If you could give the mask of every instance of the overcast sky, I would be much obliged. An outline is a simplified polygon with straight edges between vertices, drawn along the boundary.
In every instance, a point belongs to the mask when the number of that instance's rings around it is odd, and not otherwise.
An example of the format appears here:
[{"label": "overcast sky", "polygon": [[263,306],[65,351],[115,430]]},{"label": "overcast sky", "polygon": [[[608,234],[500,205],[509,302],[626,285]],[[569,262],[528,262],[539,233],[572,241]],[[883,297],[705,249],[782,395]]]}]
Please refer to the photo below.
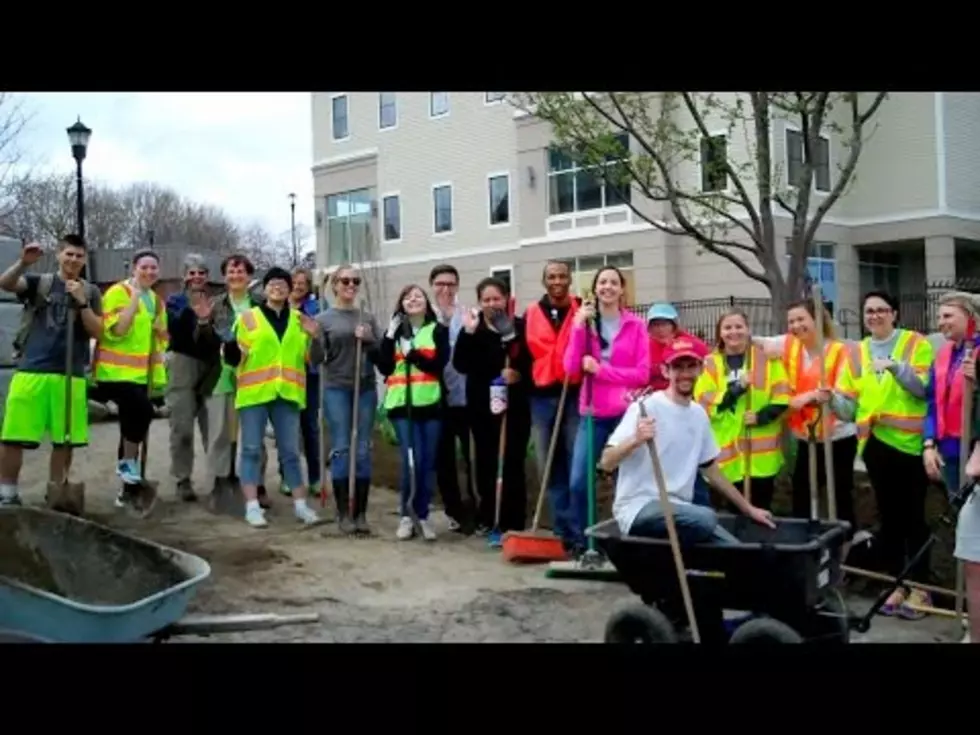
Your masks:
[{"label": "overcast sky", "polygon": [[79,117],[93,132],[84,167],[86,178],[121,185],[146,180],[171,187],[189,198],[219,206],[244,224],[257,220],[276,235],[290,228],[289,192],[297,193],[297,222],[309,226],[313,223],[311,115],[309,93],[35,93],[19,95],[33,117],[21,143],[30,161],[46,170],[74,170],[66,130]]}]

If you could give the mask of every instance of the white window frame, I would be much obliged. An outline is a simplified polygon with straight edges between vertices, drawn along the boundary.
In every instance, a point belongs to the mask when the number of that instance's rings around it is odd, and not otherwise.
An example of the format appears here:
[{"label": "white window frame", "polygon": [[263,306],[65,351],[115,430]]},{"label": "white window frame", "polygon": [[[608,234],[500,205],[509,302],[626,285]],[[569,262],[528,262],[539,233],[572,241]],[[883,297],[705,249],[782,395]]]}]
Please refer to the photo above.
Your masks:
[{"label": "white window frame", "polygon": [[698,156],[697,160],[699,192],[702,194],[727,194],[732,192],[732,177],[725,172],[725,187],[718,190],[706,190],[703,188],[704,182],[704,164],[702,158],[702,144],[704,140],[719,137],[724,137],[725,141],[725,154],[727,159],[730,154],[729,148],[731,144],[731,139],[727,130],[710,131],[707,136],[701,135],[698,140]]},{"label": "white window frame", "polygon": [[[383,193],[380,197],[381,231],[382,242],[386,244],[396,244],[401,243],[404,236],[404,228],[403,221],[401,196],[400,191],[391,191]],[[392,197],[396,197],[398,201],[399,237],[391,239],[387,238],[385,204],[385,200]]]},{"label": "white window frame", "polygon": [[[564,220],[570,220],[574,222],[577,218],[595,216],[602,218],[605,215],[623,212],[631,218],[631,210],[630,205],[625,203],[609,204],[608,189],[606,181],[600,178],[603,205],[599,207],[590,209],[574,209],[569,212],[551,213],[551,194],[554,179],[558,176],[587,170],[577,163],[571,168],[553,172],[550,167],[550,144],[545,150],[545,164],[544,169],[547,175],[546,192],[546,209],[547,215],[546,224]],[[632,137],[627,134],[627,142],[630,148],[630,155],[632,150]],[[634,192],[630,190],[631,200]]]},{"label": "white window frame", "polygon": [[[451,101],[449,92],[429,92],[428,108],[429,118],[431,120],[441,119],[449,116],[451,111]],[[446,109],[443,113],[434,114],[434,107],[435,95],[439,94],[443,94],[446,95]]]},{"label": "white window frame", "polygon": [[[803,133],[800,127],[786,122],[783,131],[784,164],[786,173],[787,188],[795,191],[796,187],[790,180],[789,161],[790,163],[788,132],[798,133],[801,137],[801,159],[804,158],[805,152],[802,148],[803,144],[802,137]],[[815,169],[813,179],[813,192],[823,195],[829,194],[833,188],[833,150],[829,134],[821,132],[818,137],[827,143],[828,190],[823,190],[818,187],[818,179]]]},{"label": "white window frame", "polygon": [[510,290],[509,297],[514,297],[515,295],[516,286],[514,280],[514,264],[502,264],[491,266],[488,270],[488,275],[491,277],[496,277],[494,272],[505,271],[509,272],[509,288]]},{"label": "white window frame", "polygon": [[[331,139],[333,143],[341,143],[349,140],[351,136],[350,103],[350,96],[346,93],[336,93],[330,96],[330,117]],[[345,99],[345,117],[347,129],[345,136],[337,138],[334,127],[334,105],[336,100],[341,98]]]},{"label": "white window frame", "polygon": [[[510,226],[513,220],[513,206],[514,202],[513,195],[512,178],[509,171],[502,171],[487,174],[486,190],[487,200],[487,219],[488,227],[492,229],[497,229]],[[508,217],[507,222],[497,223],[492,222],[493,209],[492,205],[490,183],[494,178],[507,177]]]},{"label": "white window frame", "polygon": [[[484,92],[484,106],[496,106],[505,101],[507,93],[505,92]],[[492,98],[491,95],[503,95],[498,98]]]},{"label": "white window frame", "polygon": [[[454,187],[452,181],[445,181],[432,184],[431,189],[430,204],[432,208],[430,211],[433,236],[438,237],[448,236],[454,234],[456,221],[455,214]],[[435,194],[437,189],[449,187],[450,197],[450,211],[451,225],[449,230],[441,232],[436,230],[436,205]]]},{"label": "white window frame", "polygon": [[[397,129],[399,120],[397,92],[378,92],[378,129],[380,133]],[[382,126],[382,95],[389,94],[394,95],[394,102],[393,106],[394,112],[394,123],[389,126]]]}]

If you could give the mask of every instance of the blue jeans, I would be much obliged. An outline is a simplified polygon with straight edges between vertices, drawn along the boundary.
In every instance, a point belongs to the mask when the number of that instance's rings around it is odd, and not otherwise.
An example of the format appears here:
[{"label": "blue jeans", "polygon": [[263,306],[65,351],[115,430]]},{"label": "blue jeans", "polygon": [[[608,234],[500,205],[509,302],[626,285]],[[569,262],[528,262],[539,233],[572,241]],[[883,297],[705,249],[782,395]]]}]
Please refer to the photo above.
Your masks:
[{"label": "blue jeans", "polygon": [[409,447],[413,452],[415,482],[416,490],[412,509],[419,520],[426,520],[429,515],[429,509],[433,495],[436,459],[438,450],[441,422],[435,419],[409,422],[408,418],[392,419],[392,424],[398,439],[402,465],[399,488],[400,494],[400,513],[403,517],[410,515],[409,504],[411,497],[411,484],[409,454]]},{"label": "blue jeans", "polygon": [[[353,389],[329,387],[323,390],[324,398],[324,413],[329,427],[332,450],[330,456],[331,477],[334,482],[347,480],[349,473],[349,458],[353,408]],[[355,480],[371,480],[370,442],[377,408],[377,392],[372,388],[361,391],[358,401],[358,442],[355,451]]]},{"label": "blue jeans", "polygon": [[593,466],[588,466],[588,455],[587,436],[589,419],[583,415],[579,423],[575,439],[570,477],[571,506],[571,519],[570,538],[565,540],[575,547],[585,548],[587,541],[584,532],[589,522],[589,504],[588,491],[589,473],[595,474],[597,462],[608,439],[621,420],[621,416],[609,418],[593,418]]},{"label": "blue jeans", "polygon": [[[711,543],[722,545],[739,543],[738,539],[718,523],[718,517],[714,510],[708,507],[684,503],[672,503],[671,506],[679,540],[683,544]],[[666,522],[659,499],[649,501],[638,514],[630,526],[629,535],[653,538],[667,538]]]},{"label": "blue jeans", "polygon": [[694,493],[692,502],[696,505],[700,506],[711,507],[710,490],[708,483],[699,471],[696,476],[694,488]]},{"label": "blue jeans", "polygon": [[[580,420],[578,409],[578,392],[570,388],[565,403],[561,426],[556,428],[560,433],[555,449],[547,490],[552,520],[552,529],[556,536],[564,540],[572,541],[572,527],[570,477],[576,437]],[[555,426],[560,396],[544,397],[534,396],[530,401],[537,468],[542,480],[550,444]]]},{"label": "blue jeans", "polygon": [[239,409],[239,417],[241,436],[241,454],[239,475],[243,485],[255,487],[262,484],[262,457],[266,426],[271,421],[274,431],[277,450],[282,466],[284,478],[290,488],[295,489],[304,486],[298,447],[300,432],[300,409],[296,403],[279,398],[271,402]]}]

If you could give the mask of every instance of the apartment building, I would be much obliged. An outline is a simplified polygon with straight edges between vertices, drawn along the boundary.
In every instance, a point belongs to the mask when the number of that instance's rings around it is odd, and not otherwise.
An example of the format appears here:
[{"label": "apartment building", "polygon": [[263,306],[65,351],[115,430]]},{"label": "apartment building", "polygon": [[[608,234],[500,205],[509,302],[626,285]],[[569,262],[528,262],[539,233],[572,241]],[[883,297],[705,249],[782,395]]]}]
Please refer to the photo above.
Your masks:
[{"label": "apartment building", "polygon": [[[477,280],[491,274],[509,281],[521,306],[539,296],[542,264],[549,258],[566,258],[573,267],[577,288],[584,289],[602,264],[615,264],[628,273],[630,297],[634,303],[729,296],[765,296],[765,289],[716,254],[700,253],[690,238],[667,235],[635,215],[627,205],[553,149],[550,126],[511,107],[500,92],[325,92],[312,94],[312,117],[318,266],[326,268],[350,261],[368,263],[369,284],[387,312],[398,288],[410,282],[425,283],[431,266],[449,261],[462,272],[461,298],[470,301]],[[836,309],[857,309],[861,291],[882,286],[895,292],[921,291],[923,283],[980,276],[980,93],[894,93],[882,106],[865,143],[854,181],[820,226],[808,268]],[[790,169],[801,162],[801,135],[790,120],[776,120],[771,134],[775,165]],[[844,151],[841,141],[829,134],[817,155],[816,200],[831,189]],[[689,176],[702,187],[721,186],[693,166]],[[779,241],[789,236],[791,221],[782,215],[776,222]],[[744,141],[726,140],[729,156],[745,155]],[[635,189],[632,203],[646,213],[653,202],[638,203]]]}]

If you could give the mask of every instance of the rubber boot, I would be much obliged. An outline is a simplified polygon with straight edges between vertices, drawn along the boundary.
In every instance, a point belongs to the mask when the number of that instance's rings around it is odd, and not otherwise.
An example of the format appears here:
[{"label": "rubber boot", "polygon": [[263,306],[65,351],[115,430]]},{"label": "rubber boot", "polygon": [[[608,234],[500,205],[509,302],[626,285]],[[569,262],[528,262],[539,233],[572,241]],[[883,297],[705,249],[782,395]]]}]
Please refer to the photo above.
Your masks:
[{"label": "rubber boot", "polygon": [[344,534],[350,534],[354,532],[354,527],[349,514],[349,503],[348,480],[333,480],[333,487],[337,510],[337,519],[339,531]]},{"label": "rubber boot", "polygon": [[354,516],[354,523],[355,531],[360,534],[366,535],[370,534],[370,528],[366,516],[370,486],[369,481],[358,479],[355,483]]}]

